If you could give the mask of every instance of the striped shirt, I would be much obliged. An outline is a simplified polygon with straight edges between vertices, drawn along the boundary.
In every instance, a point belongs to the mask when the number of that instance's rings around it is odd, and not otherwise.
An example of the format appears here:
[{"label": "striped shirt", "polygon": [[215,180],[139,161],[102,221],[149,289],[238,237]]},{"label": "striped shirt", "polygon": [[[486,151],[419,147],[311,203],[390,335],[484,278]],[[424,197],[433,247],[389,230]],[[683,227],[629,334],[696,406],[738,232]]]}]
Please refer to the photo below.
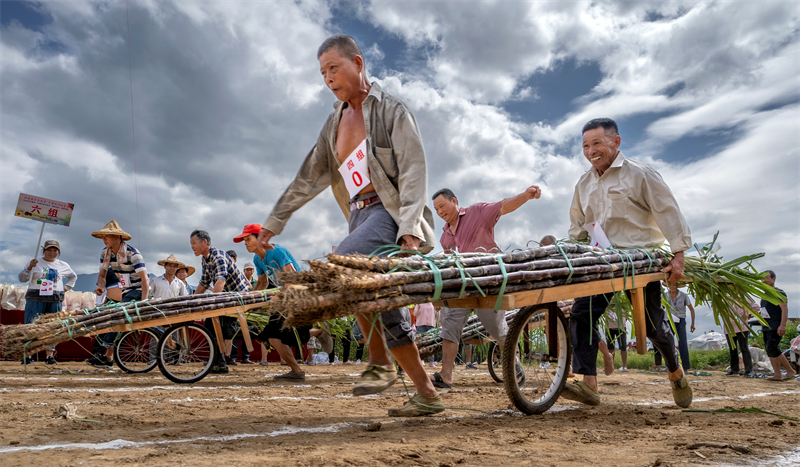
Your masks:
[{"label": "striped shirt", "polygon": [[202,275],[199,284],[207,289],[213,289],[214,283],[219,279],[225,280],[223,291],[230,292],[244,292],[252,290],[249,282],[242,272],[236,267],[232,259],[223,251],[211,246],[208,255],[202,258],[201,262],[202,266]]},{"label": "striped shirt", "polygon": [[[112,251],[109,266],[121,280],[124,274],[128,276],[129,283],[122,287],[123,296],[129,290],[141,289],[141,279],[137,273],[141,271],[147,271],[143,257],[137,249],[126,243],[125,246],[125,256],[118,259],[116,254]],[[100,271],[105,271],[104,263],[107,247],[101,251],[100,260]]]}]

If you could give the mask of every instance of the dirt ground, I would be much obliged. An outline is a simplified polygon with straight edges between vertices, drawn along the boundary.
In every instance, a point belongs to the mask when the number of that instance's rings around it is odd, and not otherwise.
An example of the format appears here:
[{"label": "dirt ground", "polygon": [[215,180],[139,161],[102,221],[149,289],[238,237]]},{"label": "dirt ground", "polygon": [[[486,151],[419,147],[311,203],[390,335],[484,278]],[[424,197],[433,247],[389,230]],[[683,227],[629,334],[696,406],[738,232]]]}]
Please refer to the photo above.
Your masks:
[{"label": "dirt ground", "polygon": [[[439,415],[410,419],[387,418],[388,408],[399,407],[407,396],[401,383],[380,395],[357,398],[350,394],[363,365],[306,366],[307,384],[292,386],[270,383],[271,376],[287,370],[282,366],[237,365],[226,375],[211,375],[195,385],[173,385],[156,370],[142,375],[95,369],[82,363],[60,363],[56,368],[37,363],[30,366],[26,377],[19,362],[0,362],[0,463],[4,466],[186,465],[367,466],[569,466],[573,465],[662,466],[705,465],[795,465],[800,456],[800,429],[797,423],[770,415],[747,413],[687,413],[674,406],[665,375],[633,371],[600,378],[603,405],[592,409],[562,399],[544,415],[526,417],[513,410],[502,386],[492,381],[484,364],[477,370],[457,370],[454,388],[443,397],[450,409]],[[794,417],[800,416],[800,383],[728,378],[715,371],[712,376],[691,376],[695,400],[692,409],[757,408]],[[73,404],[81,421],[55,418],[56,411],[65,404]],[[746,446],[745,454],[730,448],[688,446],[702,442]]]}]

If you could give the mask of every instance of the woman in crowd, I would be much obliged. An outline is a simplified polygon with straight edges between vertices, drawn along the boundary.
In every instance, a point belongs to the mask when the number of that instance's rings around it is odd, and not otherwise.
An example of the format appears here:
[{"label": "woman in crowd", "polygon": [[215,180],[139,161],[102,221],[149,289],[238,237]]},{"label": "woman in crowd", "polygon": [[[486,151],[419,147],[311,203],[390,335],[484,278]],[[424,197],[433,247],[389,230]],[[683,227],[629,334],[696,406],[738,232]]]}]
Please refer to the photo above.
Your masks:
[{"label": "woman in crowd", "polygon": [[[65,291],[71,290],[77,280],[77,275],[66,262],[59,259],[60,253],[60,243],[55,240],[47,240],[43,247],[43,256],[42,260],[32,259],[28,264],[19,274],[19,281],[29,283],[25,298],[26,302],[24,317],[24,324],[30,324],[40,315],[61,312]],[[45,364],[51,365],[56,363],[54,357],[55,347],[46,349],[46,357]],[[28,364],[33,362],[32,356],[28,356],[23,359],[22,364]]]}]

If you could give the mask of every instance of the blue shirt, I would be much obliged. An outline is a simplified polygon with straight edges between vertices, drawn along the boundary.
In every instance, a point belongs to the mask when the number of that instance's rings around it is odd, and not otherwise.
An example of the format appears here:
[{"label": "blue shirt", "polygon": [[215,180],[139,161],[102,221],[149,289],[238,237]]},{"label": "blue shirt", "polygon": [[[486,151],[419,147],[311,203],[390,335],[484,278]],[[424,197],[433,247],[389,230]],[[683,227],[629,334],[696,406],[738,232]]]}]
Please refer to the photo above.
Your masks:
[{"label": "blue shirt", "polygon": [[279,284],[276,277],[276,272],[282,270],[283,267],[289,264],[293,265],[296,271],[300,271],[299,265],[292,255],[283,247],[275,243],[273,250],[267,250],[263,259],[258,256],[258,254],[254,254],[254,262],[257,274],[262,275],[267,274],[269,279],[275,284]]}]

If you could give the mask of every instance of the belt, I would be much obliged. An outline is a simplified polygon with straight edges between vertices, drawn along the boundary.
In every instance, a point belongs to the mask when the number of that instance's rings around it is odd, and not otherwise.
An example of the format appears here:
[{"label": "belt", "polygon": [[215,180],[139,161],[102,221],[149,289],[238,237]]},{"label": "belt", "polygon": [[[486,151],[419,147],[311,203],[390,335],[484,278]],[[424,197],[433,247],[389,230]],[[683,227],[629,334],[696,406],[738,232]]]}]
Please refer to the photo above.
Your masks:
[{"label": "belt", "polygon": [[352,211],[359,210],[380,200],[378,195],[372,197],[350,203],[350,210]]}]

